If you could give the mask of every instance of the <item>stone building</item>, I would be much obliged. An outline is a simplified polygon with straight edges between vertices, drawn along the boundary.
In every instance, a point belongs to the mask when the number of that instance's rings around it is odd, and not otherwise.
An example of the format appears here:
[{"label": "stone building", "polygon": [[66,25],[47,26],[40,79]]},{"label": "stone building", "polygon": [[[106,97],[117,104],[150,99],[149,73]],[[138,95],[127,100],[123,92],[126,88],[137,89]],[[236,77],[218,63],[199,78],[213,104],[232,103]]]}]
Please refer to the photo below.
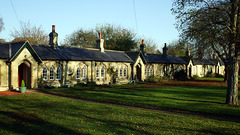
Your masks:
[{"label": "stone building", "polygon": [[203,59],[193,58],[191,57],[189,48],[187,48],[186,52],[186,56],[184,57],[180,57],[187,63],[186,68],[186,72],[188,77],[198,76],[199,77],[203,77],[211,74],[215,74],[224,75],[225,73],[225,67],[224,62],[219,59]]},{"label": "stone building", "polygon": [[145,49],[144,40],[140,46],[140,52],[128,52],[109,50],[104,50],[104,41],[100,35],[97,41],[97,49],[69,48],[58,46],[58,35],[55,31],[55,27],[53,24],[52,31],[49,35],[49,46],[42,46],[30,45],[28,41],[24,42],[10,43],[0,44],[0,91],[11,89],[18,89],[22,80],[24,80],[27,88],[38,88],[44,86],[57,86],[73,85],[80,83],[94,82],[97,84],[108,84],[112,79],[112,75],[108,73],[108,69],[113,69],[116,73],[116,83],[127,83],[132,80],[145,81],[150,76],[167,76],[171,77],[174,73],[183,69],[186,70],[191,66],[190,62],[186,61],[180,57],[168,56],[166,43],[164,47],[162,55],[156,54],[146,54]]}]

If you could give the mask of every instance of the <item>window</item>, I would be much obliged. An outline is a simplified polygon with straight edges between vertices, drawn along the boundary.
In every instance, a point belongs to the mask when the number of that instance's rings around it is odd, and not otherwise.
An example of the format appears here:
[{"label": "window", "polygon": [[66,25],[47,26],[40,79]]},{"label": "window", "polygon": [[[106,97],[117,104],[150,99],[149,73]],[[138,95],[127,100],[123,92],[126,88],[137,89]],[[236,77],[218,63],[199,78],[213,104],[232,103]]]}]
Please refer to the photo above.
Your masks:
[{"label": "window", "polygon": [[150,67],[148,67],[148,72],[147,76],[150,76]]},{"label": "window", "polygon": [[147,76],[147,67],[145,67],[145,76]]},{"label": "window", "polygon": [[78,66],[77,71],[77,79],[80,79],[81,75],[81,70]]},{"label": "window", "polygon": [[150,71],[150,75],[153,76],[153,68],[151,67]]},{"label": "window", "polygon": [[86,75],[87,71],[85,66],[82,70],[82,78],[85,79],[86,79]]},{"label": "window", "polygon": [[101,78],[104,78],[105,72],[104,66],[101,70]]},{"label": "window", "polygon": [[54,80],[54,76],[55,76],[54,72],[54,68],[52,67],[51,66],[50,73],[50,80]]},{"label": "window", "polygon": [[120,68],[120,77],[122,77],[122,68]]},{"label": "window", "polygon": [[48,70],[45,66],[43,69],[43,73],[42,77],[43,75],[43,80],[46,80],[44,81],[48,80],[48,72],[47,74]]},{"label": "window", "polygon": [[127,77],[127,68],[125,66],[124,71],[124,77]]},{"label": "window", "polygon": [[59,66],[57,69],[57,80],[61,80],[61,68]]},{"label": "window", "polygon": [[116,77],[120,77],[119,76],[118,70],[120,69],[116,68]]},{"label": "window", "polygon": [[101,76],[99,76],[100,73],[98,72],[100,72],[98,67],[97,66],[96,73],[96,77],[97,79]]},{"label": "window", "polygon": [[162,75],[162,68],[160,66],[159,71],[161,77]]}]

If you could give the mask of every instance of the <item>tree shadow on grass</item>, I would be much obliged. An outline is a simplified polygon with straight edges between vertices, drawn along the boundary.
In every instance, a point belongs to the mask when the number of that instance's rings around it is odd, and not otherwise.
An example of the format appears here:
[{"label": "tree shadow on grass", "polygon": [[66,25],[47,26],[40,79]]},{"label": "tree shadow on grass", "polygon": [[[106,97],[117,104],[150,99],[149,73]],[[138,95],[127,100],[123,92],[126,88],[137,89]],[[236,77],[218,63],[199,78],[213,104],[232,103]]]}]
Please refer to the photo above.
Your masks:
[{"label": "tree shadow on grass", "polygon": [[42,134],[46,135],[51,134],[81,134],[81,133],[73,131],[64,127],[45,121],[36,115],[21,112],[5,111],[0,111],[0,117],[1,115],[0,124],[0,128],[1,130],[5,130],[8,134],[10,131],[10,134],[28,134],[30,135],[35,134],[33,135]]}]

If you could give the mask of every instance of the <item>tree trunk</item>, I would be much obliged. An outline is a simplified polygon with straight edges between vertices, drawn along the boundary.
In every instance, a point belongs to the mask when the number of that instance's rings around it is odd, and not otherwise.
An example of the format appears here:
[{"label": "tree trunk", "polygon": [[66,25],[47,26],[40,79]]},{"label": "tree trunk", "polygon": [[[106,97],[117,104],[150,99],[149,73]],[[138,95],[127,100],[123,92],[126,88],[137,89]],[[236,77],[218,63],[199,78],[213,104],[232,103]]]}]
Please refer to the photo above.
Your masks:
[{"label": "tree trunk", "polygon": [[230,59],[229,62],[230,66],[229,64],[228,80],[228,85],[227,92],[226,103],[232,105],[238,105],[238,68],[239,70],[238,62],[237,58],[234,58],[234,57]]},{"label": "tree trunk", "polygon": [[231,8],[230,23],[230,27],[231,31],[229,36],[230,36],[229,56],[228,67],[228,85],[227,92],[226,103],[232,105],[238,105],[238,66],[238,54],[236,49],[238,44],[237,43],[238,23],[239,9],[239,4],[238,6],[239,0],[230,0],[231,4]]}]

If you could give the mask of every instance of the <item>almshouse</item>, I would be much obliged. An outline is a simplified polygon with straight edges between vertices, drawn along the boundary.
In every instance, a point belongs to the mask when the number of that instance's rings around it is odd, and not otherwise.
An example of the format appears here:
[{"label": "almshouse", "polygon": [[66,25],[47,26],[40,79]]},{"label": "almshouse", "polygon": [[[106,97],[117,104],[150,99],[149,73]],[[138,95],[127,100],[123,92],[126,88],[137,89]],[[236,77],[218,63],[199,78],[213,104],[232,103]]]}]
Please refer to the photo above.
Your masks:
[{"label": "almshouse", "polygon": [[58,35],[55,31],[55,25],[53,25],[52,31],[49,35],[49,46],[38,45],[40,46],[30,45],[28,41],[15,43],[0,44],[0,86],[0,90],[16,89],[20,86],[20,82],[24,80],[27,88],[38,88],[44,86],[57,86],[73,85],[79,83],[96,82],[96,84],[109,84],[113,76],[107,72],[111,67],[116,73],[115,77],[116,83],[127,83],[133,80],[142,81],[146,80],[150,76],[172,76],[176,72],[189,69],[189,62],[179,57],[169,56],[167,54],[167,48],[166,43],[163,49],[163,55],[153,54],[147,54],[144,49],[145,49],[144,40],[140,46],[140,52],[128,52],[109,50],[104,50],[104,41],[100,35],[97,41],[97,49],[66,48],[58,46],[57,39],[58,41]]}]

